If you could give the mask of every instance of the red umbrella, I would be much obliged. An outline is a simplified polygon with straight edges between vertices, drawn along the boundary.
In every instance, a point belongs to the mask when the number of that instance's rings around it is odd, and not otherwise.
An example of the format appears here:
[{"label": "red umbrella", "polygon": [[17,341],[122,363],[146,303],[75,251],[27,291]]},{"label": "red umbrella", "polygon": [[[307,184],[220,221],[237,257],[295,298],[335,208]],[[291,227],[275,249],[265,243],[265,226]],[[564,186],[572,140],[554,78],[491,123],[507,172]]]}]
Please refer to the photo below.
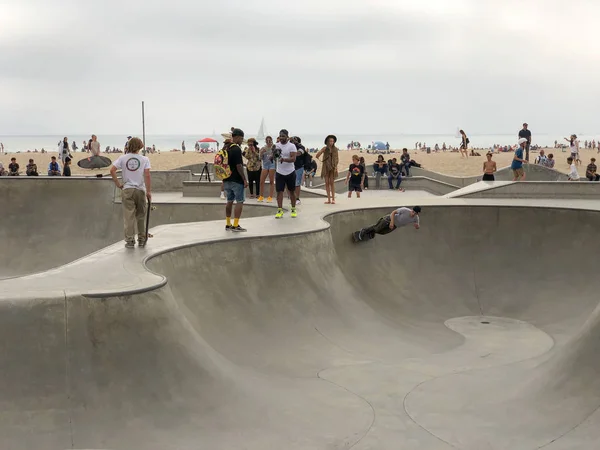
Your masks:
[{"label": "red umbrella", "polygon": [[207,137],[207,138],[202,139],[197,142],[204,143],[217,143],[218,141],[214,139],[210,138]]}]

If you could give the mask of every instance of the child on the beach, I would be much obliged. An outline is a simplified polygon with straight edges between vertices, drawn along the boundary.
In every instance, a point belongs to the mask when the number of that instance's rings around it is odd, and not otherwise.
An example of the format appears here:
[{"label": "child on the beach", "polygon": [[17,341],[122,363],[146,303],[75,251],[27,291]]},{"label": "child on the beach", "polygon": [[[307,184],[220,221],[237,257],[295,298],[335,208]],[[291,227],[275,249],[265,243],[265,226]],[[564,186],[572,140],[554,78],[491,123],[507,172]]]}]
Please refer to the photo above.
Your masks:
[{"label": "child on the beach", "polygon": [[364,187],[365,168],[358,162],[360,161],[358,155],[352,155],[352,164],[350,164],[347,174],[346,181],[347,186],[348,184],[348,198],[352,198],[352,192],[356,192],[357,198],[360,198],[360,194]]},{"label": "child on the beach", "polygon": [[19,170],[20,166],[19,165],[16,161],[16,159],[17,158],[13,157],[11,158],[11,162],[8,167],[9,167],[9,176],[18,176],[19,174]]},{"label": "child on the beach", "polygon": [[71,175],[71,167],[70,169],[71,163],[71,159],[70,157],[66,157],[63,169],[63,176],[68,177],[72,176]]}]

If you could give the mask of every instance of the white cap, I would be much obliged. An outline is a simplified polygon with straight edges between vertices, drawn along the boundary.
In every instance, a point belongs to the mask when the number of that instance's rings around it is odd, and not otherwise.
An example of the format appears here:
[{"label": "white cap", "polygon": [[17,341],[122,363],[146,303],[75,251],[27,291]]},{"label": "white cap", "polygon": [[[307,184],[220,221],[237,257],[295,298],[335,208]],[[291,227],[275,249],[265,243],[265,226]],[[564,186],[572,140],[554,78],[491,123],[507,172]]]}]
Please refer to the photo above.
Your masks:
[{"label": "white cap", "polygon": [[518,141],[519,146],[520,144],[528,142],[528,139],[524,138],[520,138]]}]

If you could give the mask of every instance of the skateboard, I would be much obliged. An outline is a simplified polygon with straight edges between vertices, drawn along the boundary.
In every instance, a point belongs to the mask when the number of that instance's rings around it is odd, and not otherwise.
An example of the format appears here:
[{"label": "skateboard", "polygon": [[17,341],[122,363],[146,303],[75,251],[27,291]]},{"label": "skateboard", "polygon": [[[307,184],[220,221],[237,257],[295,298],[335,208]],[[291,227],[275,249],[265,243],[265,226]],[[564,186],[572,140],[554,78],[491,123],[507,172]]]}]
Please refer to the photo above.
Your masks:
[{"label": "skateboard", "polygon": [[364,229],[361,229],[361,230],[353,232],[352,234],[352,238],[353,242],[357,243],[360,242],[364,242],[370,240],[374,238],[374,235],[364,233]]}]

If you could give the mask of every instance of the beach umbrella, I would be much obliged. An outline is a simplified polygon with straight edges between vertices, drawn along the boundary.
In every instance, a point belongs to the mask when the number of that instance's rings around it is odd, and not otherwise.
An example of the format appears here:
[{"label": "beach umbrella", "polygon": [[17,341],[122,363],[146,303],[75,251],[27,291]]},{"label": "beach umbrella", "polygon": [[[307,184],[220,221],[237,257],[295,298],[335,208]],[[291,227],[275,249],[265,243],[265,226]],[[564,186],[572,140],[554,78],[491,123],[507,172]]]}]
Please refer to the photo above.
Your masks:
[{"label": "beach umbrella", "polygon": [[197,142],[204,143],[217,143],[218,141],[212,138],[208,137],[200,140]]}]

